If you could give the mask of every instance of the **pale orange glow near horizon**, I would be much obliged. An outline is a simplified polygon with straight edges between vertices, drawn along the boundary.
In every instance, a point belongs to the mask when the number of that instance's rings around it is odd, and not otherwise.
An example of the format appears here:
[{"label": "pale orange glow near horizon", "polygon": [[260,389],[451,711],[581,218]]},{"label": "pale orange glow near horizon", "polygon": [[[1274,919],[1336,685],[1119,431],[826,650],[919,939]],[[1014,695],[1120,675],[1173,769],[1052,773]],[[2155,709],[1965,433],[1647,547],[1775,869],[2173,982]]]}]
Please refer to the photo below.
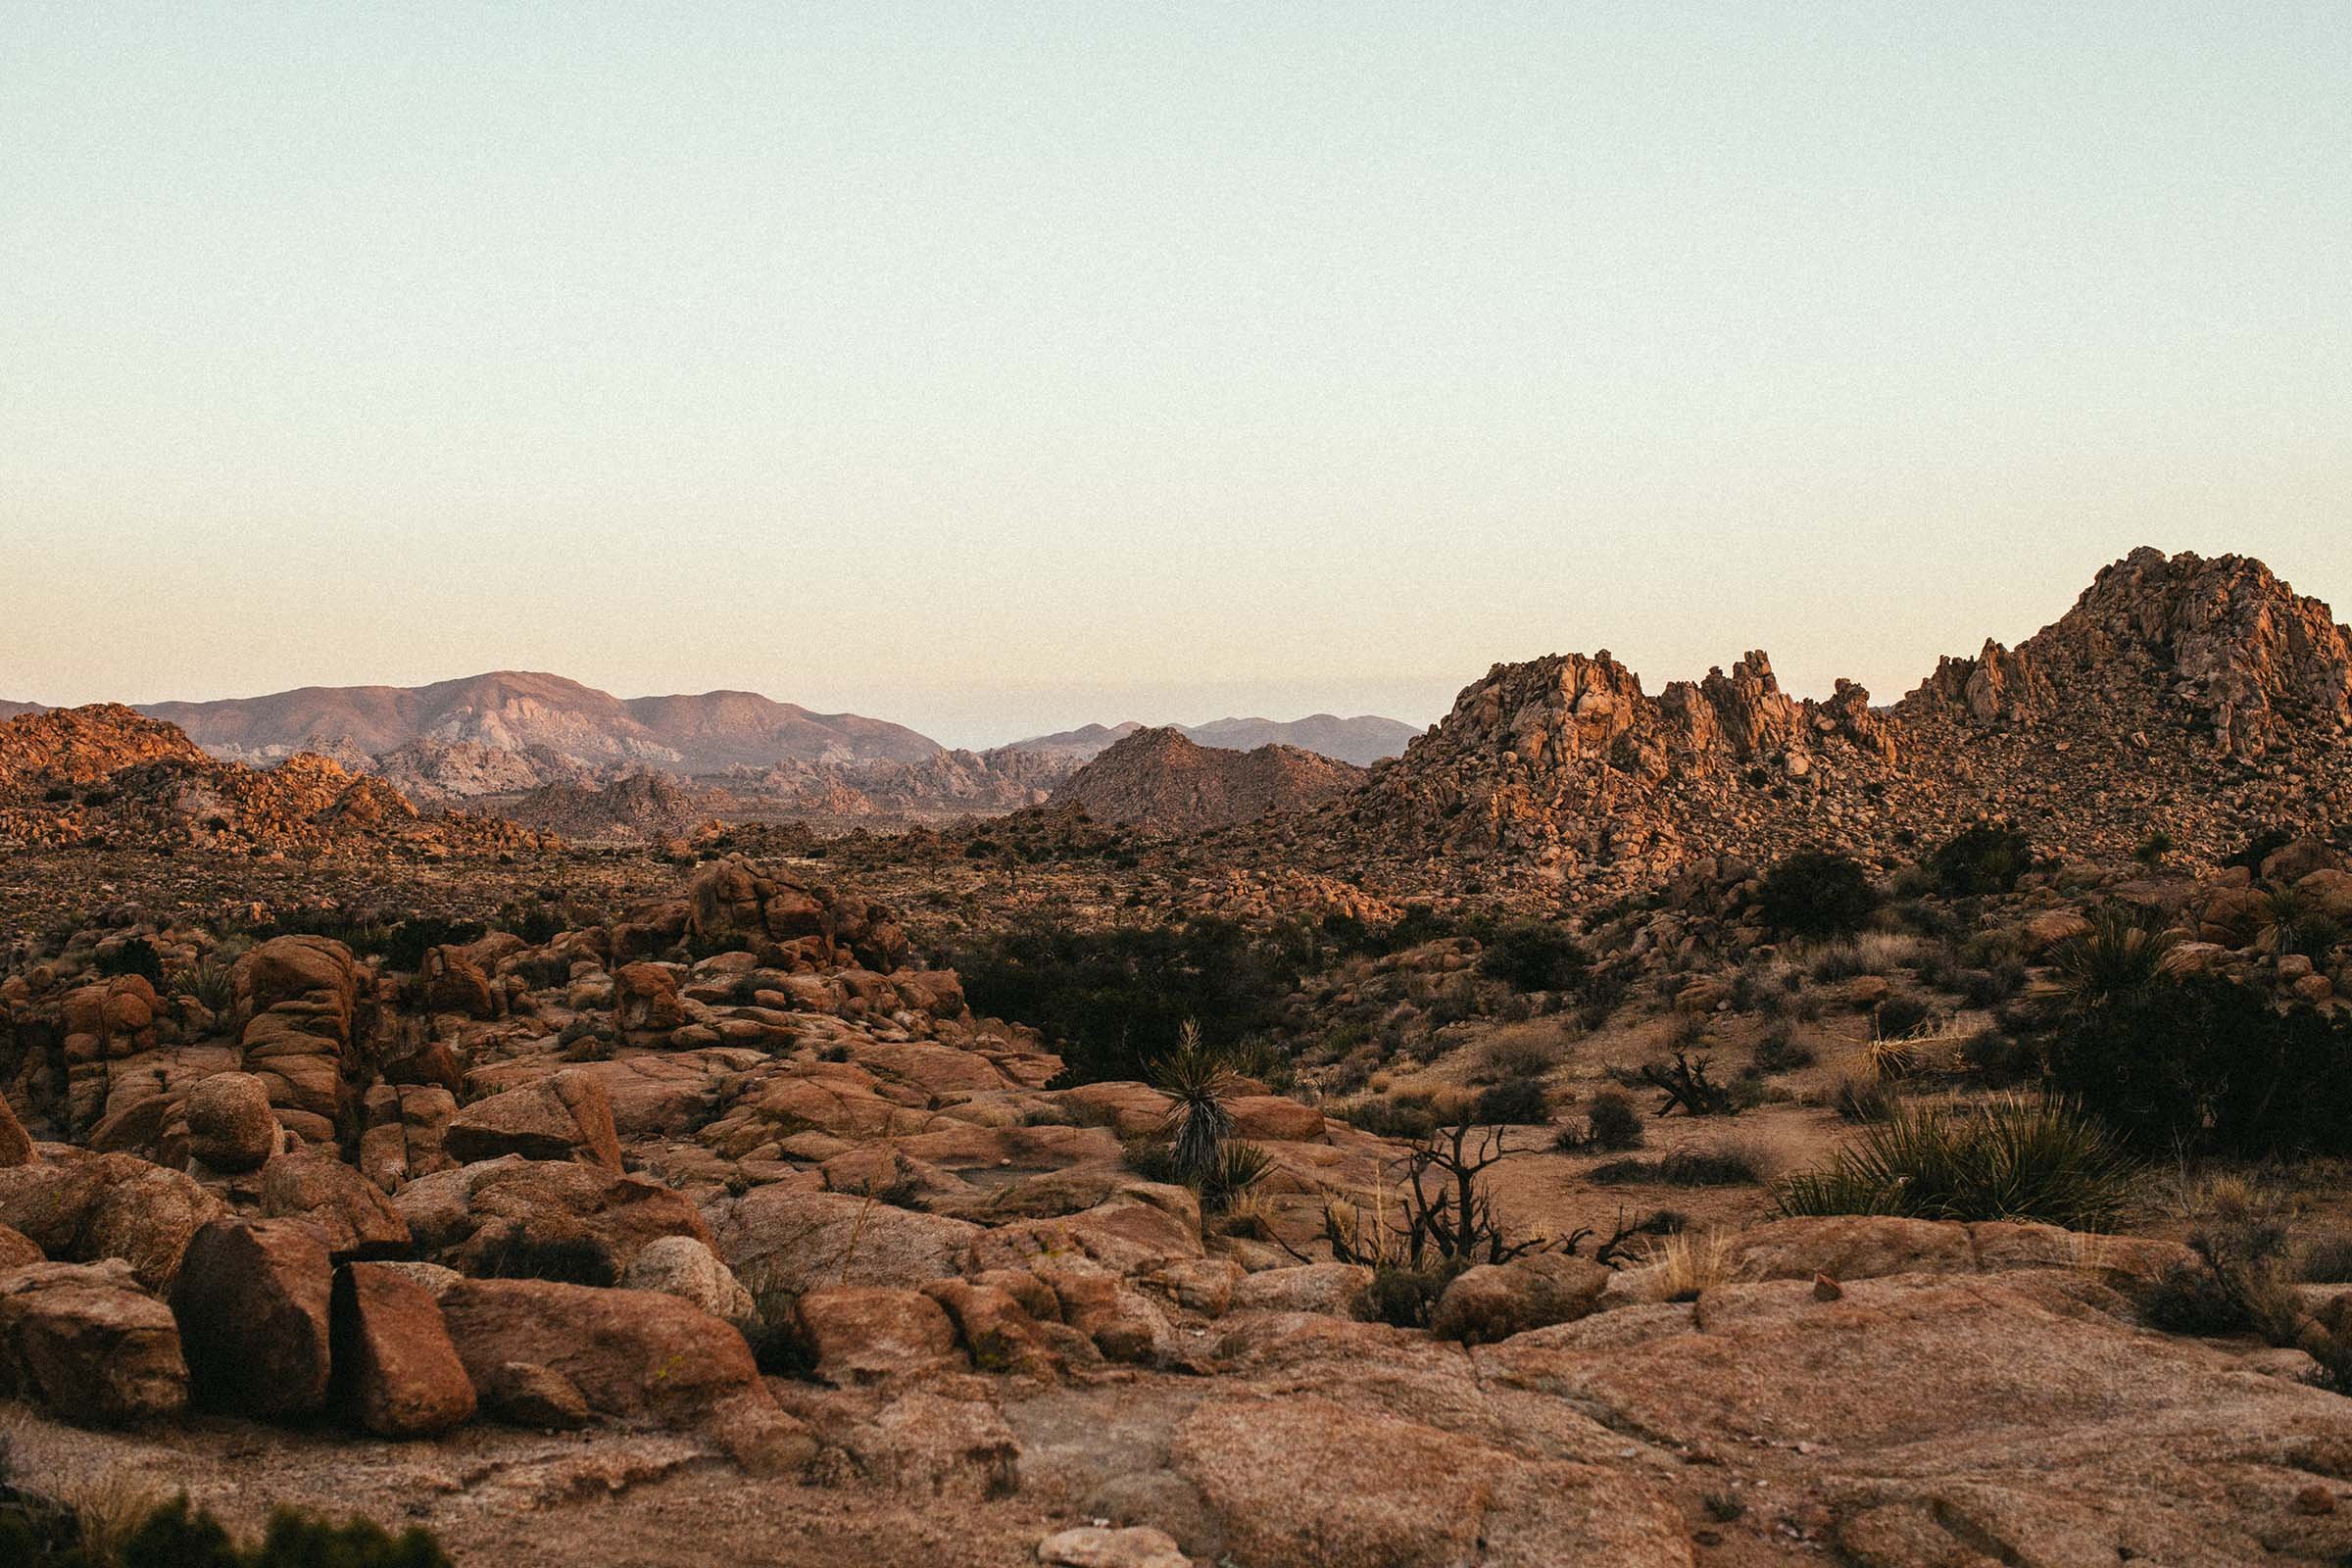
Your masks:
[{"label": "pale orange glow near horizon", "polygon": [[1891,702],[1947,655],[2030,636],[2132,546],[2254,555],[2345,617],[2352,593],[2352,17],[2336,6],[2026,8],[1437,13],[1378,4],[1320,19],[1221,8],[886,8],[316,15],[33,6],[0,19],[0,130],[14,154],[0,233],[0,698],[147,702],[545,668],[626,696],[736,686],[976,746],[1092,721],[1374,711],[1425,724],[1494,662],[1607,647],[1656,688],[1762,647],[1800,695],[1849,675]]}]

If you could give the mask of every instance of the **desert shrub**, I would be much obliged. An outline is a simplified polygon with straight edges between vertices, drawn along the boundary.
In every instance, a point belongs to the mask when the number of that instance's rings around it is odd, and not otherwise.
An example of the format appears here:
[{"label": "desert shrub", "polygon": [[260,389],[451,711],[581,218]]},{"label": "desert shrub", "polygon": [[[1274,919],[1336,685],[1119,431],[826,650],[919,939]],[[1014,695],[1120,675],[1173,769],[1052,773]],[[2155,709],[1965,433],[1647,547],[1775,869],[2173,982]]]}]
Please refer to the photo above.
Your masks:
[{"label": "desert shrub", "polygon": [[1067,1084],[1145,1078],[1152,1064],[1176,1049],[1182,1024],[1194,1019],[1212,1047],[1274,1031],[1281,1021],[1281,1004],[1298,984],[1300,954],[1271,937],[1253,936],[1234,921],[1202,916],[1179,926],[1124,927],[1089,932],[1039,917],[990,935],[957,952],[954,961],[974,1010],[1038,1026],[1064,1057]]},{"label": "desert shrub", "polygon": [[1508,923],[1495,929],[1488,938],[1479,956],[1479,971],[1519,991],[1567,991],[1579,986],[1591,962],[1565,926],[1552,922],[1529,920]]},{"label": "desert shrub", "polygon": [[1858,945],[1850,941],[1830,943],[1813,955],[1809,970],[1810,978],[1820,984],[1833,984],[1857,977],[1870,971]]},{"label": "desert shrub", "polygon": [[2142,864],[2151,868],[2161,865],[2177,847],[2175,841],[2168,831],[2157,829],[2145,836],[2132,852],[2133,858]]},{"label": "desert shrub", "polygon": [[1586,1146],[1602,1151],[1620,1152],[1641,1147],[1645,1137],[1645,1123],[1632,1097],[1621,1090],[1604,1090],[1594,1095],[1589,1108],[1583,1142]]},{"label": "desert shrub", "polygon": [[1676,1150],[1658,1160],[1623,1159],[1602,1163],[1588,1173],[1590,1180],[1604,1185],[1651,1183],[1687,1187],[1728,1186],[1753,1184],[1763,1181],[1761,1160],[1753,1151],[1737,1146],[1726,1146],[1711,1150]]},{"label": "desert shrub", "polygon": [[96,956],[95,967],[100,976],[113,977],[138,975],[159,988],[163,986],[165,977],[160,954],[151,941],[143,936],[134,936],[100,951]]},{"label": "desert shrub", "polygon": [[1811,1049],[1795,1039],[1793,1030],[1787,1022],[1780,1022],[1767,1029],[1756,1043],[1753,1059],[1756,1068],[1767,1073],[1796,1070],[1812,1065],[1816,1056]]},{"label": "desert shrub", "polygon": [[1392,1264],[1377,1265],[1365,1295],[1364,1311],[1367,1318],[1396,1328],[1426,1329],[1436,1303],[1458,1270],[1446,1267],[1419,1267]]},{"label": "desert shrub", "polygon": [[1556,1039],[1527,1038],[1499,1038],[1486,1042],[1479,1050],[1470,1080],[1475,1083],[1496,1083],[1518,1078],[1543,1077],[1560,1061],[1562,1043]]},{"label": "desert shrub", "polygon": [[1966,968],[1957,972],[1955,988],[1969,1006],[1982,1009],[1989,1009],[2014,997],[2022,990],[2026,977],[2024,964],[2016,959],[2006,959],[1988,968]]},{"label": "desert shrub", "polygon": [[2352,1283],[2352,1236],[2337,1232],[2311,1239],[2300,1250],[2297,1261],[2297,1276],[2303,1283],[2324,1284]]},{"label": "desert shrub", "polygon": [[1922,999],[1904,994],[1894,994],[1879,1004],[1874,1014],[1874,1026],[1877,1037],[1883,1040],[1893,1040],[1911,1034],[1928,1021],[1932,1011],[1930,1004]]},{"label": "desert shrub", "polygon": [[2113,1124],[2128,1141],[2155,1152],[2180,1147],[2247,1155],[2352,1153],[2352,1024],[2304,1004],[2277,1010],[2262,993],[2210,974],[2177,977],[2160,973],[2144,981],[2084,988],[2047,1030],[2044,1042],[2051,1081]]},{"label": "desert shrub", "polygon": [[2261,945],[2278,955],[2300,955],[2323,961],[2331,949],[2343,941],[2346,933],[2340,921],[2293,886],[2274,886],[2264,895]]},{"label": "desert shrub", "polygon": [[534,899],[524,903],[508,903],[499,909],[496,922],[497,928],[514,934],[535,948],[548,943],[567,928],[560,910]]},{"label": "desert shrub", "polygon": [[1203,1204],[1213,1213],[1224,1213],[1245,1194],[1254,1187],[1273,1167],[1273,1157],[1259,1146],[1240,1141],[1228,1141],[1220,1149],[1215,1162],[1205,1174],[1200,1189]]},{"label": "desert shrub", "polygon": [[487,933],[486,924],[477,920],[413,915],[393,925],[373,950],[385,968],[399,972],[414,972],[421,966],[425,954],[435,947],[470,944]]},{"label": "desert shrub", "polygon": [[1521,1077],[1507,1080],[1481,1091],[1472,1103],[1469,1120],[1480,1124],[1545,1125],[1550,1119],[1548,1097],[1543,1079],[1534,1077]]},{"label": "desert shrub", "polygon": [[1787,1179],[1775,1188],[1776,1207],[1784,1215],[1877,1214],[1951,1220],[2035,1220],[2084,1231],[2112,1226],[2128,1203],[2135,1167],[2097,1121],[2063,1102],[2008,1098],[1973,1111],[1938,1111],[1924,1107],[1899,1107],[1887,1120],[1868,1126],[1856,1142],[1822,1165]]},{"label": "desert shrub", "polygon": [[1397,1098],[1375,1097],[1358,1101],[1340,1109],[1339,1113],[1359,1130],[1381,1138],[1411,1139],[1426,1136],[1437,1127],[1437,1113],[1428,1102]]},{"label": "desert shrub", "polygon": [[1961,831],[1931,854],[1924,865],[1940,891],[1951,897],[1980,896],[2012,892],[2033,861],[2033,846],[2024,834],[2002,824],[1980,822]]},{"label": "desert shrub", "polygon": [[227,1012],[234,1001],[233,966],[215,957],[206,957],[172,975],[171,988],[174,993],[190,997],[216,1015]]},{"label": "desert shrub", "polygon": [[1878,899],[1867,871],[1850,858],[1831,852],[1807,851],[1788,856],[1774,866],[1763,879],[1759,895],[1764,918],[1773,929],[1786,935],[1815,937],[1836,935],[1858,930],[1876,906]]},{"label": "desert shrub", "polygon": [[1900,1104],[1899,1095],[1891,1084],[1881,1078],[1848,1077],[1840,1081],[1833,1097],[1833,1106],[1843,1120],[1859,1124],[1882,1122],[1891,1118]]}]

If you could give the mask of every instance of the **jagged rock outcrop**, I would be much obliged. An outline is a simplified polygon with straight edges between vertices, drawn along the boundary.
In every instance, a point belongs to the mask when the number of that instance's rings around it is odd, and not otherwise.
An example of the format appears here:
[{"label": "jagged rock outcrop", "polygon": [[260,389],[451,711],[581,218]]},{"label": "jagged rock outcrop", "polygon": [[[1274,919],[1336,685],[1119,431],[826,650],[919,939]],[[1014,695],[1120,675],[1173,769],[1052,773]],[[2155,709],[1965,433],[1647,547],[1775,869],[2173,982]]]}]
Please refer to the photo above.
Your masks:
[{"label": "jagged rock outcrop", "polygon": [[1974,660],[1945,660],[1924,684],[1891,709],[1873,709],[1863,688],[1842,680],[1826,702],[1791,700],[1759,651],[1696,682],[1671,682],[1654,698],[1606,652],[1495,666],[1326,825],[1371,853],[1449,854],[1554,880],[1634,884],[1714,854],[1765,861],[1809,843],[1906,858],[1980,817],[2012,819],[2044,848],[2085,855],[2123,855],[2159,828],[2184,853],[2217,858],[2281,822],[2317,828],[2352,817],[2352,636],[2319,601],[2298,597],[2257,561],[2140,550],[2104,570],[2063,618],[2013,650],[1990,644]]},{"label": "jagged rock outcrop", "polygon": [[426,856],[496,853],[539,846],[540,837],[502,820],[451,813],[426,816],[395,789],[318,755],[299,753],[265,770],[218,760],[201,751],[173,726],[116,704],[43,711],[0,722],[0,846],[52,847],[113,844],[231,851],[379,851],[392,845]]},{"label": "jagged rock outcrop", "polygon": [[1096,820],[1131,824],[1154,833],[1192,832],[1305,809],[1358,788],[1365,776],[1360,768],[1296,748],[1276,744],[1244,753],[1200,746],[1173,728],[1139,729],[1102,753],[1054,790],[1051,805],[1079,805]]}]

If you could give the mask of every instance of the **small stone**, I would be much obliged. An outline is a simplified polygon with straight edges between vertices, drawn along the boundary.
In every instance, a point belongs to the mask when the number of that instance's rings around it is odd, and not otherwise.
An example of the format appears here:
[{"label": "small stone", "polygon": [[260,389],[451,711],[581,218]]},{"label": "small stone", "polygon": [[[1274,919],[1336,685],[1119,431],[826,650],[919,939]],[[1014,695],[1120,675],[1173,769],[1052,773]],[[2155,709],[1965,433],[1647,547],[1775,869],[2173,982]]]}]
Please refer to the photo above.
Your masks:
[{"label": "small stone", "polygon": [[1844,1295],[1841,1285],[1825,1273],[1817,1272],[1814,1277],[1812,1293],[1815,1301],[1832,1302],[1842,1298]]}]

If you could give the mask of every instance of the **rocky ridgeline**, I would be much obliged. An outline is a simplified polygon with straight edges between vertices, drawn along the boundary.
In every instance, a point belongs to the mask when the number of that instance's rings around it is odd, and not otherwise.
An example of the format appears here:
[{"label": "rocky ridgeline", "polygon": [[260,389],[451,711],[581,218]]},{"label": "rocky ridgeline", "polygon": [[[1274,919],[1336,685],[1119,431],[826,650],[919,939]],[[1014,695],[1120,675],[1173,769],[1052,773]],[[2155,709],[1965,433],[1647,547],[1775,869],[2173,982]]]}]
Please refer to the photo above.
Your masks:
[{"label": "rocky ridgeline", "polygon": [[540,836],[502,820],[450,813],[426,816],[393,787],[322,758],[302,753],[266,771],[217,760],[198,749],[175,727],[114,704],[24,714],[0,724],[0,846],[71,847],[102,843],[238,852],[309,852],[398,847],[426,856],[498,853],[540,846]]},{"label": "rocky ridgeline", "polygon": [[1080,806],[1098,821],[1130,824],[1157,834],[1194,832],[1304,810],[1354,791],[1367,776],[1361,768],[1298,748],[1274,743],[1246,753],[1200,745],[1172,727],[1137,729],[1112,745],[1055,788],[1049,804]]},{"label": "rocky ridgeline", "polygon": [[2320,602],[2296,596],[2257,561],[2139,551],[2104,570],[2064,617],[2012,652],[1990,643],[1976,660],[1951,660],[1893,709],[1873,709],[1863,688],[1842,680],[1827,702],[1795,701],[1781,691],[1763,653],[1650,696],[1634,673],[1608,656],[1561,656],[1496,668],[1462,692],[1449,715],[1328,818],[1333,833],[1368,857],[1450,853],[1559,880],[1639,884],[1708,854],[1769,858],[1804,843],[1889,855],[1986,815],[2013,820],[2047,850],[2089,856],[2124,856],[2159,829],[2190,856],[2218,858],[2265,828],[2352,822],[2352,638]]}]

